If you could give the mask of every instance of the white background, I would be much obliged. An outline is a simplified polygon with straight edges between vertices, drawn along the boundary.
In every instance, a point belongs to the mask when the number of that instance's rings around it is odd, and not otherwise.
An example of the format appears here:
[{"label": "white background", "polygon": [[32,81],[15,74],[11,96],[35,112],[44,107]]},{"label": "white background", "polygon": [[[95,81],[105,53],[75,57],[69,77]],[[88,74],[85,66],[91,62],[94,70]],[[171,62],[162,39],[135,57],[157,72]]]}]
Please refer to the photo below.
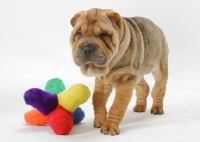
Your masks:
[{"label": "white background", "polygon": [[[0,0],[0,97],[1,129],[3,125],[2,132],[0,129],[0,141],[13,141],[14,139],[34,141],[41,140],[54,141],[79,141],[84,139],[87,141],[97,141],[101,139],[102,141],[131,140],[133,136],[136,141],[166,141],[189,141],[196,141],[200,140],[199,134],[200,120],[199,105],[200,99],[199,95],[200,87],[199,83],[200,63],[200,57],[199,53],[200,43],[200,2],[197,0],[170,0],[166,1],[156,0],[123,0],[125,1],[117,0]],[[161,28],[165,34],[169,47],[169,73],[168,90],[166,96],[166,114],[161,117],[155,117],[149,114],[149,110],[151,105],[151,99],[146,113],[140,114],[132,113],[131,109],[135,101],[131,105],[121,126],[122,130],[121,135],[113,138],[99,134],[99,130],[92,127],[93,115],[91,101],[91,97],[88,103],[82,106],[88,114],[86,119],[83,124],[74,128],[71,137],[60,137],[53,134],[49,128],[33,128],[24,124],[23,119],[23,113],[29,109],[23,102],[23,92],[30,87],[43,87],[45,82],[49,79],[54,77],[58,77],[65,81],[68,85],[78,82],[85,83],[92,89],[94,79],[86,77],[80,74],[79,68],[74,65],[71,55],[71,48],[69,44],[69,36],[72,28],[70,24],[70,20],[75,13],[80,11],[89,9],[94,7],[112,9],[125,17],[142,16],[150,19]],[[150,81],[151,87],[154,82]],[[129,121],[132,117],[134,121]],[[14,122],[12,118],[16,118]]]},{"label": "white background", "polygon": [[170,77],[179,80],[188,80],[199,79],[198,75],[200,71],[199,56],[199,52],[200,44],[199,40],[200,36],[200,20],[199,16],[200,12],[200,2],[194,0],[186,1],[180,0],[162,1],[158,0],[148,1],[143,1],[127,0],[123,2],[118,0],[81,0],[61,0],[57,1],[47,0],[7,0],[5,1],[0,1],[0,78],[19,78],[48,79],[56,76],[68,80],[83,79],[83,76],[79,73],[79,69],[74,64],[71,57],[71,48],[69,44],[69,36],[72,28],[70,24],[71,17],[77,12],[81,10],[86,10],[93,7],[106,8],[110,8],[116,11],[125,17],[142,16],[150,19],[160,27],[162,28],[166,36],[169,46],[170,51],[169,62],[169,71]]}]

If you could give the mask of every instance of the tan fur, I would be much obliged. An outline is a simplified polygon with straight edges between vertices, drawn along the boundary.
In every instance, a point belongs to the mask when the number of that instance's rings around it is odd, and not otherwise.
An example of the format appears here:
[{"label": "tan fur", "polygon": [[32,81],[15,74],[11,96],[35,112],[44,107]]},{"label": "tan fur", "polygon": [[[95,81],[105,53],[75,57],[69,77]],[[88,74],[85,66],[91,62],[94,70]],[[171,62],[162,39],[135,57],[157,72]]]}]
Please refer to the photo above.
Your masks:
[{"label": "tan fur", "polygon": [[[163,101],[165,94],[168,75],[168,47],[163,33],[160,28],[155,25],[154,23],[147,19],[139,17],[129,18],[123,18],[117,13],[111,10],[93,9],[89,9],[91,10],[78,12],[71,20],[73,28],[70,38],[70,42],[72,47],[72,51],[74,62],[79,66],[82,73],[87,76],[96,76],[93,97],[93,102],[95,118],[94,119],[94,127],[101,127],[101,132],[105,134],[115,135],[120,133],[119,125],[122,120],[132,95],[134,87],[135,87],[137,99],[136,104],[133,109],[136,112],[144,112],[146,109],[146,99],[149,93],[149,87],[143,77],[145,74],[152,73],[155,79],[155,84],[152,90],[152,94],[153,102],[151,110],[152,114],[164,114],[163,105]],[[116,90],[116,93],[114,101],[107,115],[106,103],[108,98],[111,93],[113,88]],[[87,47],[87,45],[94,47],[94,51],[90,52],[93,55],[83,52],[83,47]]]}]

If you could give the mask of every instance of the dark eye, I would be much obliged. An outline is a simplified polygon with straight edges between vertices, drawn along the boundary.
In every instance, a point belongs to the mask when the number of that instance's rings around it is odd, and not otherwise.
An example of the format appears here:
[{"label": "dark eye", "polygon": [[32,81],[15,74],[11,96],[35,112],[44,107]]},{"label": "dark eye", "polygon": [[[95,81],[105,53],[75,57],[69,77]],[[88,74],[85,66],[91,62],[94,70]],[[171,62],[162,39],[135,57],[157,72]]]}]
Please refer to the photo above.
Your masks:
[{"label": "dark eye", "polygon": [[107,32],[103,32],[103,34],[102,32],[100,36],[103,37],[101,38],[109,36]]},{"label": "dark eye", "polygon": [[77,35],[81,36],[82,34],[80,29],[78,32],[77,30]]}]

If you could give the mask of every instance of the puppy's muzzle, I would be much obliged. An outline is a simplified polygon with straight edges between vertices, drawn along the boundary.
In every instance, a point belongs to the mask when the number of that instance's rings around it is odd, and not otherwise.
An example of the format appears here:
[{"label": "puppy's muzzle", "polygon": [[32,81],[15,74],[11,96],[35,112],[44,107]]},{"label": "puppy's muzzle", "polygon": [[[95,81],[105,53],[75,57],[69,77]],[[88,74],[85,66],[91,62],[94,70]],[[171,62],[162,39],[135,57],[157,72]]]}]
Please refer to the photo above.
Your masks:
[{"label": "puppy's muzzle", "polygon": [[88,63],[92,63],[96,66],[101,67],[105,65],[106,57],[102,52],[98,46],[98,45],[93,42],[90,41],[90,42],[87,41],[85,42],[79,46],[79,49],[75,57],[75,63],[79,66],[83,66],[83,65]]}]

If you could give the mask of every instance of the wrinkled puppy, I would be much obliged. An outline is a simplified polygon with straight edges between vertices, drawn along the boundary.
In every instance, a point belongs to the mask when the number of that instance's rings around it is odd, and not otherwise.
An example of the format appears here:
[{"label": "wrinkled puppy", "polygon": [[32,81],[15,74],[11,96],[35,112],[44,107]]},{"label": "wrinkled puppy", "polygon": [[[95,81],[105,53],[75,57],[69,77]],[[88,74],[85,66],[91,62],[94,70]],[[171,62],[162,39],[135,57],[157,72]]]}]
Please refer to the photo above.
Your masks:
[{"label": "wrinkled puppy", "polygon": [[[147,104],[146,99],[149,93],[149,87],[144,78],[144,74],[152,73],[155,79],[155,84],[152,90],[152,94],[153,102],[151,110],[151,114],[163,114],[163,101],[165,94],[168,75],[168,47],[162,30],[149,20],[141,17],[127,18],[122,17],[117,13],[112,10],[95,9],[97,8],[86,11],[82,11],[74,15],[74,16],[71,20],[71,24],[73,27],[70,38],[70,42],[72,49],[72,53],[75,64],[80,67],[82,74],[95,77],[95,86],[93,96],[93,102],[95,118],[94,119],[94,127],[101,127],[100,131],[104,134],[116,135],[120,133],[119,125],[122,120],[132,95],[134,87],[136,91],[137,100],[133,110],[136,112],[144,112]],[[107,100],[113,88],[116,90],[115,99],[107,115],[106,104]]]}]

